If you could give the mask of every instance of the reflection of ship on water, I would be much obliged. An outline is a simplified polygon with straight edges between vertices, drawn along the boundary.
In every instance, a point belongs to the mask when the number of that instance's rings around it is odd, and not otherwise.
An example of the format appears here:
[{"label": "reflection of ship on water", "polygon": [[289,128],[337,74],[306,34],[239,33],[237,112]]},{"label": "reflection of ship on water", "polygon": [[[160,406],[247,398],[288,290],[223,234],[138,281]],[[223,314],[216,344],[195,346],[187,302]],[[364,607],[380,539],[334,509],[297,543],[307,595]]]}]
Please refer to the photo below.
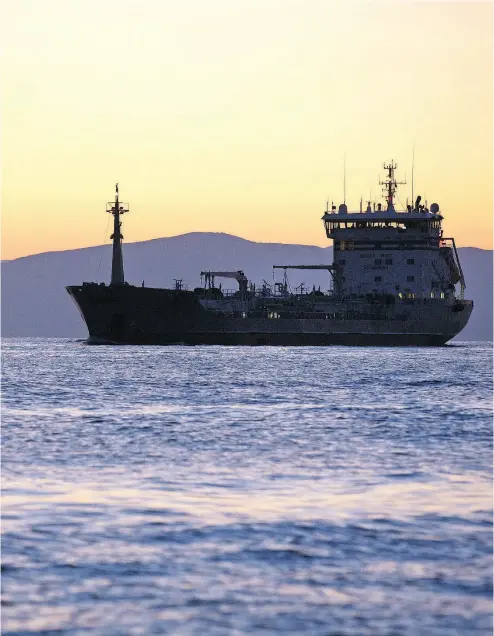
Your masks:
[{"label": "reflection of ship on water", "polygon": [[[454,240],[443,236],[441,215],[438,204],[420,205],[421,197],[403,211],[395,210],[394,197],[398,184],[394,175],[396,164],[384,165],[388,176],[383,183],[386,205],[367,203],[366,210],[349,211],[345,203],[326,209],[323,219],[327,237],[333,240],[333,263],[317,265],[280,264],[273,267],[284,271],[283,281],[270,286],[265,282],[260,286],[250,283],[243,271],[201,271],[202,286],[188,292],[178,279],[173,290],[132,286],[124,281],[120,215],[128,211],[128,206],[120,202],[117,184],[115,200],[106,207],[114,218],[112,272],[110,284],[85,283],[66,288],[80,308],[92,341],[137,344],[214,344],[323,345],[335,344],[356,345],[441,345],[457,335],[467,324],[474,302],[464,299],[465,283]],[[329,291],[300,287],[290,292],[287,275],[289,269],[324,270],[328,272]],[[216,279],[235,279],[239,289],[229,292],[216,285]]]}]

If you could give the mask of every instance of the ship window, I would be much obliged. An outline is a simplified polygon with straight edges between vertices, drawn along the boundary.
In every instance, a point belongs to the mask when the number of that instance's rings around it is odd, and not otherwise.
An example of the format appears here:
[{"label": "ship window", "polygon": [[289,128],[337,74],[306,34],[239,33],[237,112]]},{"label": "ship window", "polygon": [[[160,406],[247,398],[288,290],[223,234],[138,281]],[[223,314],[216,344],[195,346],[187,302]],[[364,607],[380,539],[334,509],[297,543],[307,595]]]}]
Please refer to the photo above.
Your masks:
[{"label": "ship window", "polygon": [[392,265],[393,263],[392,259],[386,259],[385,262],[386,265]]},{"label": "ship window", "polygon": [[380,265],[382,264],[382,260],[380,259],[375,259],[375,265]]},{"label": "ship window", "polygon": [[444,292],[440,292],[442,293],[440,294],[442,299],[446,298],[445,297],[445,293]]},{"label": "ship window", "polygon": [[382,277],[380,276],[376,276],[374,280],[376,281],[374,282],[380,282],[382,281]]},{"label": "ship window", "polygon": [[407,276],[407,282],[413,282],[414,280],[414,276]]},{"label": "ship window", "polygon": [[345,265],[345,261],[346,263],[345,259],[339,259],[338,263],[341,265]]},{"label": "ship window", "polygon": [[413,265],[415,262],[416,261],[412,258],[408,258],[410,259],[407,259],[407,264],[409,265]]}]

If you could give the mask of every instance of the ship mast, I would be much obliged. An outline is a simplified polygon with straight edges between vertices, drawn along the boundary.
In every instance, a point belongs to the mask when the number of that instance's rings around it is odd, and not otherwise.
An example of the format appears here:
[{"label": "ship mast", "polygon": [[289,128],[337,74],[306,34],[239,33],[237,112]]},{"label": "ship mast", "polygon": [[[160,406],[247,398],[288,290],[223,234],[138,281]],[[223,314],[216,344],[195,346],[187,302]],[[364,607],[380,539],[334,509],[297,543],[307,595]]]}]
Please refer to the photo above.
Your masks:
[{"label": "ship mast", "polygon": [[129,211],[129,206],[120,202],[119,197],[118,182],[115,187],[115,201],[107,203],[107,212],[112,214],[114,217],[114,226],[113,233],[110,237],[113,241],[112,262],[111,285],[120,285],[124,284],[124,272],[123,265],[122,244],[123,236],[120,231],[122,223],[120,221],[120,215]]},{"label": "ship mast", "polygon": [[387,203],[387,211],[394,211],[394,196],[398,185],[405,184],[407,182],[397,182],[394,175],[394,172],[398,165],[392,161],[388,164],[384,163],[384,169],[388,171],[387,179],[384,181],[379,181],[380,185],[384,186],[383,189]]}]

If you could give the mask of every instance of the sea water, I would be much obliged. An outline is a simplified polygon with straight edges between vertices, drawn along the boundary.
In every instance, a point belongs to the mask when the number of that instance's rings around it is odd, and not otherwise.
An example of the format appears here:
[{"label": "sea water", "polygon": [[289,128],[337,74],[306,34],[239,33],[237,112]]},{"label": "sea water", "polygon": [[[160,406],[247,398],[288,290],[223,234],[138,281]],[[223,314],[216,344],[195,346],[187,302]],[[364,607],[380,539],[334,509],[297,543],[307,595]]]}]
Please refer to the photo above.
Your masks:
[{"label": "sea water", "polygon": [[90,346],[81,341],[62,339],[7,339],[3,341],[2,482],[3,634],[187,634],[417,635],[490,634],[492,610],[492,344],[459,342],[442,348],[295,348]]}]

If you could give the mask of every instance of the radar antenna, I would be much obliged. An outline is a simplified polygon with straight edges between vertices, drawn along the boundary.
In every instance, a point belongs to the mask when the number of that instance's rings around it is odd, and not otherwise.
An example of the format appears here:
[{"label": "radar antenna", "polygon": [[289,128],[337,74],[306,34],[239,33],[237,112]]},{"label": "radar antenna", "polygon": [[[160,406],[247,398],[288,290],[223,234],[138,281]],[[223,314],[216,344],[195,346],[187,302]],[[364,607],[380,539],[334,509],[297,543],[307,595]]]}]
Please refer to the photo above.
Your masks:
[{"label": "radar antenna", "polygon": [[405,184],[406,181],[401,182],[397,182],[394,175],[394,172],[398,165],[392,161],[388,164],[384,163],[384,169],[388,171],[387,179],[378,182],[383,186],[383,192],[385,193],[385,197],[387,201],[387,211],[394,211],[394,198],[398,185]]},{"label": "radar antenna", "polygon": [[344,171],[343,180],[343,203],[346,204],[346,153],[345,151],[344,160],[344,164],[343,169],[344,167],[343,173]]}]

